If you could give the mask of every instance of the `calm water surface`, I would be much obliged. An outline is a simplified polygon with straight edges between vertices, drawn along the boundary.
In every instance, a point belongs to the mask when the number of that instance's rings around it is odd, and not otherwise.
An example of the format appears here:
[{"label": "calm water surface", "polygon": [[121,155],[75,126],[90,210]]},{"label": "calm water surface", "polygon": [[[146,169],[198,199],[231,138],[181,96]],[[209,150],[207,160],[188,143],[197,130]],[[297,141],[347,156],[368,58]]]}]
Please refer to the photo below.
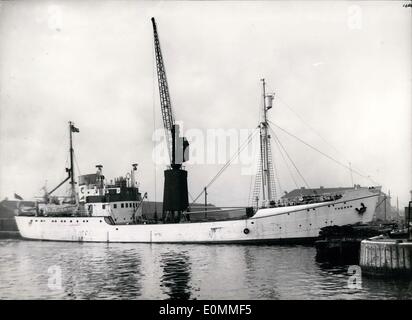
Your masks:
[{"label": "calm water surface", "polygon": [[407,280],[391,280],[362,278],[362,288],[352,289],[348,287],[349,275],[345,266],[329,267],[316,262],[315,257],[316,251],[314,247],[306,246],[257,246],[235,245],[185,245],[163,244],[122,244],[47,242],[12,240],[0,240],[0,299],[168,299],[172,298],[195,299],[412,299],[412,282]]}]

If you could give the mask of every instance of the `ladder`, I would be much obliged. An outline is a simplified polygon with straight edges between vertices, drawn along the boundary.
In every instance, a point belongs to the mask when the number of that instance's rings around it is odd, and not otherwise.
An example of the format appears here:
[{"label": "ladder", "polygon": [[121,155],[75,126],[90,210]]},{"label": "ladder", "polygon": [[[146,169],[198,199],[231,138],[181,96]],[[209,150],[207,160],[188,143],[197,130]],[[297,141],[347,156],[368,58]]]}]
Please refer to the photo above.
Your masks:
[{"label": "ladder", "polygon": [[270,139],[268,139],[268,167],[270,179],[271,199],[274,201],[276,201],[277,197],[277,191],[276,187],[277,175],[276,168],[274,165],[272,153],[271,148]]}]

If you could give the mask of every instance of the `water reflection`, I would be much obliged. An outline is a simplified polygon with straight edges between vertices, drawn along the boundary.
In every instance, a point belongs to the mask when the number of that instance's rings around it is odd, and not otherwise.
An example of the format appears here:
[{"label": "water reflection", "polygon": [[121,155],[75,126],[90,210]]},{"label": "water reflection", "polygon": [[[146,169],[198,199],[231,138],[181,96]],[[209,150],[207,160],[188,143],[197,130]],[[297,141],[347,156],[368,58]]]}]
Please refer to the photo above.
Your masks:
[{"label": "water reflection", "polygon": [[344,264],[340,264],[336,262],[329,262],[317,263],[321,276],[330,278],[329,284],[333,281],[339,282],[336,280],[341,278],[341,285],[337,288],[340,293],[340,298],[371,299],[398,299],[403,300],[408,299],[412,299],[412,280],[406,277],[375,277],[362,274],[362,269],[359,269],[360,288],[351,289],[348,285],[349,276],[353,275],[349,273],[349,266],[359,266],[356,264],[350,265]]},{"label": "water reflection", "polygon": [[88,245],[84,245],[80,250],[69,250],[64,257],[64,265],[58,264],[62,269],[63,282],[62,289],[65,295],[69,299],[101,299],[115,297],[118,299],[134,298],[140,296],[141,292],[141,258],[138,252],[117,246]]},{"label": "water reflection", "polygon": [[161,266],[163,269],[163,274],[161,278],[161,287],[165,288],[164,293],[168,295],[170,299],[190,299],[191,293],[191,289],[189,285],[191,277],[191,266],[187,252],[184,251],[180,252],[171,251],[166,253],[161,254]]},{"label": "water reflection", "polygon": [[[281,299],[278,290],[278,277],[273,274],[273,272],[269,272],[276,264],[276,260],[275,255],[266,254],[262,254],[263,250],[267,252],[269,248],[265,247],[249,246],[239,246],[243,253],[245,274],[245,283],[248,290],[253,292],[254,298],[265,299]],[[265,281],[260,281],[258,277],[266,277]]]},{"label": "water reflection", "polygon": [[[354,290],[348,287],[349,274],[347,265],[320,264],[315,261],[316,249],[312,247],[295,246],[198,245],[146,244],[87,244],[19,241],[7,242],[0,240],[0,299],[208,299],[412,299],[412,282],[407,279],[386,279],[372,278],[362,275],[362,287]],[[49,274],[47,269],[53,266],[60,267],[62,272],[62,290],[51,290],[48,286]]]}]

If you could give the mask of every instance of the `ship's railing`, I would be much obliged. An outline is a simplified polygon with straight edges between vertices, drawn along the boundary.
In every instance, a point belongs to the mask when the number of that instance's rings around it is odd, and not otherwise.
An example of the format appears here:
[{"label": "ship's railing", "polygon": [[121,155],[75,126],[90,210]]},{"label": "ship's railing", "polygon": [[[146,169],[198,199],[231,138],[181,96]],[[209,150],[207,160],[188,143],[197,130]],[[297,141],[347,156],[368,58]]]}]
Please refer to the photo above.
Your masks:
[{"label": "ship's railing", "polygon": [[338,194],[336,195],[321,195],[303,196],[299,198],[298,198],[280,201],[280,200],[276,202],[276,201],[271,202],[268,206],[262,206],[259,208],[270,208],[287,207],[308,204],[313,204],[318,203],[335,201],[340,199],[344,195]]}]

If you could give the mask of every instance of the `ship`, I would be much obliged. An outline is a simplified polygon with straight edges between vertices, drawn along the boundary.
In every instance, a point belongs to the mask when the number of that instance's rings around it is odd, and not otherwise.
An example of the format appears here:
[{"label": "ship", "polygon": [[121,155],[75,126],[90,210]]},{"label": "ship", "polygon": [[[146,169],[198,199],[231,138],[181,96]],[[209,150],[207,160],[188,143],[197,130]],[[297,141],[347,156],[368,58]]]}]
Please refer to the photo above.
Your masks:
[{"label": "ship", "polygon": [[[148,194],[141,195],[136,177],[137,164],[133,164],[130,173],[126,176],[110,181],[103,175],[102,166],[98,164],[96,173],[80,176],[76,183],[73,164],[72,132],[80,132],[70,121],[70,151],[71,167],[66,169],[68,176],[65,181],[70,180],[72,195],[72,202],[66,204],[60,203],[53,205],[48,202],[44,208],[38,206],[34,216],[21,213],[15,217],[20,234],[24,239],[59,241],[90,242],[187,243],[296,243],[313,241],[318,238],[321,228],[329,226],[339,226],[351,224],[364,224],[372,221],[380,192],[380,186],[364,187],[356,186],[338,193],[285,202],[277,201],[274,196],[274,179],[270,144],[269,123],[267,113],[272,107],[273,94],[266,94],[266,82],[262,78],[262,116],[257,129],[260,134],[260,163],[255,181],[256,190],[253,195],[253,205],[248,207],[218,208],[208,207],[205,198],[205,206],[203,211],[204,219],[194,220],[194,205],[188,202],[188,174],[183,165],[188,159],[189,143],[185,137],[180,137],[179,127],[174,118],[156,23],[152,17],[156,63],[160,102],[167,146],[170,158],[170,164],[164,172],[164,185],[162,211],[160,216],[149,217],[141,211]],[[222,218],[213,220],[206,218],[213,215]],[[204,193],[206,199],[207,191],[205,186]],[[199,207],[195,214],[199,215]]]}]

